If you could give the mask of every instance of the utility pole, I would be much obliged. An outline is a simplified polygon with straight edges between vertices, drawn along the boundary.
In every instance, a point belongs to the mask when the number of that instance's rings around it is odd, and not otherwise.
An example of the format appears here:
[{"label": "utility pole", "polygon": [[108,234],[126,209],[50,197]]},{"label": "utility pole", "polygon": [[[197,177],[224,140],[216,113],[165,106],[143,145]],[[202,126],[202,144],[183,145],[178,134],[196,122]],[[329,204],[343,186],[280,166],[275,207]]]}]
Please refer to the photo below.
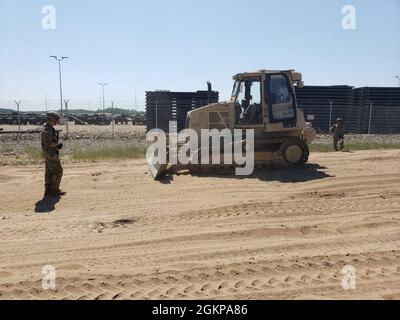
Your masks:
[{"label": "utility pole", "polygon": [[156,129],[158,132],[158,100],[156,100]]},{"label": "utility pole", "polygon": [[398,86],[400,89],[400,76],[399,75],[395,75],[394,78],[396,78],[398,81]]},{"label": "utility pole", "polygon": [[375,101],[368,100],[369,106],[370,106],[369,121],[368,130],[368,134],[371,134],[371,127],[372,117],[372,113],[374,102]]},{"label": "utility pole", "polygon": [[65,101],[64,99],[65,109],[65,117],[66,133],[66,139],[70,138],[69,137],[69,120],[68,105],[69,101],[67,98]]},{"label": "utility pole", "polygon": [[17,111],[18,125],[18,136],[20,139],[20,105],[21,101],[18,101],[14,100],[15,103],[17,107]]},{"label": "utility pole", "polygon": [[137,111],[137,97],[136,86],[134,87],[135,95],[135,114]]},{"label": "utility pole", "polygon": [[60,99],[61,115],[63,112],[63,105],[62,88],[62,80],[61,67],[61,63],[64,59],[68,59],[68,57],[64,57],[58,58],[58,56],[50,56],[50,58],[54,58],[57,62],[58,60],[59,73],[59,77],[60,95]]},{"label": "utility pole", "polygon": [[112,127],[112,136],[114,139],[115,133],[115,126],[114,111],[114,105],[115,101],[113,100],[111,100],[111,109],[112,107],[111,113],[112,117],[111,121]]},{"label": "utility pole", "polygon": [[48,108],[48,104],[47,93],[45,93],[45,112],[47,113]]},{"label": "utility pole", "polygon": [[328,131],[329,131],[332,125],[332,112],[334,100],[329,100],[330,107],[329,120],[329,126]]},{"label": "utility pole", "polygon": [[102,92],[103,106],[102,105],[104,111],[105,107],[105,86],[109,85],[107,84],[109,83],[98,83],[98,85],[102,86]]}]

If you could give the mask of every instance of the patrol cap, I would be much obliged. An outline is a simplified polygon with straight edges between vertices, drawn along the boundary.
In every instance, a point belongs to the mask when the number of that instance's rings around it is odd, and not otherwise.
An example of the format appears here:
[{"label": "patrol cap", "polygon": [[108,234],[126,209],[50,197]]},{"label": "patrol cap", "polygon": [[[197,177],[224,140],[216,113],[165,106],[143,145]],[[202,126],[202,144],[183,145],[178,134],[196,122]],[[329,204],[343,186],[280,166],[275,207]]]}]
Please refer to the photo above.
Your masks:
[{"label": "patrol cap", "polygon": [[59,113],[55,112],[51,111],[53,112],[49,112],[46,114],[47,118],[52,118],[58,120],[60,120],[61,117]]}]

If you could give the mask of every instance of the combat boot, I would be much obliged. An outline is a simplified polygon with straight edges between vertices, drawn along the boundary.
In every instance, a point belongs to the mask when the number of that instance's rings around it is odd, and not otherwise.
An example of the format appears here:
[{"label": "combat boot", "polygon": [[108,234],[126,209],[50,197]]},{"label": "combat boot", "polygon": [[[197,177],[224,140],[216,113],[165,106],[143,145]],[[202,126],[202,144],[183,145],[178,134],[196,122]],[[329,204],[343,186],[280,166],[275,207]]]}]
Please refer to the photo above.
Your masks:
[{"label": "combat boot", "polygon": [[67,193],[59,189],[55,189],[57,190],[53,190],[52,193],[53,196],[63,196],[67,194]]},{"label": "combat boot", "polygon": [[44,196],[51,196],[52,194],[52,192],[51,185],[45,185],[45,189]]}]

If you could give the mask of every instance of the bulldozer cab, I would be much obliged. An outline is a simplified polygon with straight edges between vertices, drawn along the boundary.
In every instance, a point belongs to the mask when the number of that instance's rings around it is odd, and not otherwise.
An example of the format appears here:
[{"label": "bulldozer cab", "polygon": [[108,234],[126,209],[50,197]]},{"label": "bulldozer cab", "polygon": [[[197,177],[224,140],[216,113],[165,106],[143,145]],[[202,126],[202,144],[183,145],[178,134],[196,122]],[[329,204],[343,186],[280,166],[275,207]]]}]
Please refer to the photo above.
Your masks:
[{"label": "bulldozer cab", "polygon": [[256,127],[264,128],[265,131],[285,131],[291,128],[295,128],[297,124],[297,118],[298,114],[294,86],[302,86],[301,75],[293,70],[283,71],[270,71],[262,70],[254,73],[243,73],[235,75],[233,78],[235,80],[231,100],[235,106],[235,127],[258,128]]}]

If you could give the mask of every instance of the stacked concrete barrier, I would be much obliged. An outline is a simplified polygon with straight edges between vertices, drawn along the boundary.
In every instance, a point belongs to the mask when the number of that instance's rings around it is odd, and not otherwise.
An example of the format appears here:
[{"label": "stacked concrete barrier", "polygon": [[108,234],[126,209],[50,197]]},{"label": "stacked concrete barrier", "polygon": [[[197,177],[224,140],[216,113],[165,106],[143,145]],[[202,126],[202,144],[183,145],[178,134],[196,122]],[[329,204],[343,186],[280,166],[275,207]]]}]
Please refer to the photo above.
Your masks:
[{"label": "stacked concrete barrier", "polygon": [[212,103],[218,102],[219,97],[219,93],[215,91],[179,92],[162,91],[148,91],[146,94],[146,118],[147,130],[155,129],[156,128],[161,129],[166,132],[169,132],[169,121],[177,121],[177,130],[179,131],[185,128],[186,117],[188,112],[190,111]]}]

